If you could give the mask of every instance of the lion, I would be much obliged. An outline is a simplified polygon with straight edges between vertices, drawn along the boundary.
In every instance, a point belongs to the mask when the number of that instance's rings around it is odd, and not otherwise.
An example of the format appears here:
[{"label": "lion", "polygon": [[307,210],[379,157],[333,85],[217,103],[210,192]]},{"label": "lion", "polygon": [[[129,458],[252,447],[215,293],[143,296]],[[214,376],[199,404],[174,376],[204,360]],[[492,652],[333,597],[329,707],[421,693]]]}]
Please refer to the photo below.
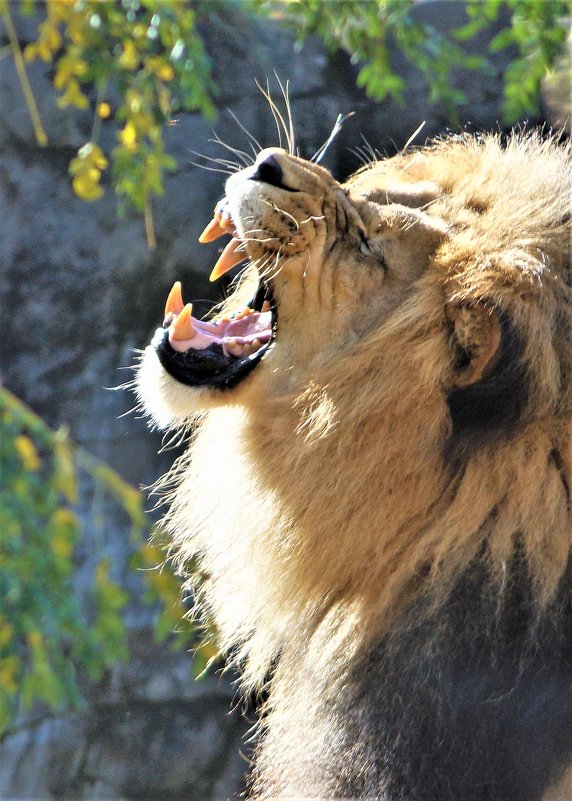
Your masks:
[{"label": "lion", "polygon": [[222,649],[241,667],[244,689],[264,695],[250,792],[253,799],[376,799],[380,801],[571,801],[562,783],[572,759],[572,279],[570,259],[571,148],[555,137],[519,132],[510,136],[457,134],[369,163],[341,184],[324,167],[278,147],[261,150],[252,165],[231,175],[201,241],[231,236],[213,271],[213,279],[247,261],[229,296],[208,321],[194,318],[177,282],[168,297],[163,324],[142,356],[137,379],[140,402],[157,425],[192,431],[191,446],[171,472],[167,524],[180,562],[200,565],[199,604],[215,621]]}]

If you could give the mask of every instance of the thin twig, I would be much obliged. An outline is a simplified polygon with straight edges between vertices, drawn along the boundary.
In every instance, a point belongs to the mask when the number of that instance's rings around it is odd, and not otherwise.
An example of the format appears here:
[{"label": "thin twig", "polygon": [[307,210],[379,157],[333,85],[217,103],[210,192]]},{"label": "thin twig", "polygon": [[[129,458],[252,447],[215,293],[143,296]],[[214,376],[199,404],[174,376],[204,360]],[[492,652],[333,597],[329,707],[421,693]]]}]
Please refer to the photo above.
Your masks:
[{"label": "thin twig", "polygon": [[44,148],[48,143],[47,135],[42,124],[37,106],[27,74],[25,64],[15,28],[10,13],[8,2],[0,3],[1,15],[5,25],[16,69],[20,82],[26,103],[32,122],[37,143]]},{"label": "thin twig", "polygon": [[155,250],[157,245],[156,240],[153,217],[152,207],[150,195],[148,189],[144,188],[144,218],[147,243],[150,250]]}]

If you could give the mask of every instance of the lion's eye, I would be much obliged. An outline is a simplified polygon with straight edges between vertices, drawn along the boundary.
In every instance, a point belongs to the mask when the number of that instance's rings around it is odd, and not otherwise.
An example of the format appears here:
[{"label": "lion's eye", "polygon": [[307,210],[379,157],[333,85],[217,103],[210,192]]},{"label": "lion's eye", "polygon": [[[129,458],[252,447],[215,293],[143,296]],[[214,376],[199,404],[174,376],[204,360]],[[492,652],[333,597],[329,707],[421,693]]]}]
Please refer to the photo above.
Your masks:
[{"label": "lion's eye", "polygon": [[372,248],[369,240],[363,231],[360,229],[360,250],[363,255],[374,258],[380,265],[384,272],[387,272],[387,265],[383,257],[378,248]]},{"label": "lion's eye", "polygon": [[359,232],[361,240],[360,247],[360,251],[365,255],[369,256],[374,255],[370,247],[369,242],[364,232],[361,229]]}]

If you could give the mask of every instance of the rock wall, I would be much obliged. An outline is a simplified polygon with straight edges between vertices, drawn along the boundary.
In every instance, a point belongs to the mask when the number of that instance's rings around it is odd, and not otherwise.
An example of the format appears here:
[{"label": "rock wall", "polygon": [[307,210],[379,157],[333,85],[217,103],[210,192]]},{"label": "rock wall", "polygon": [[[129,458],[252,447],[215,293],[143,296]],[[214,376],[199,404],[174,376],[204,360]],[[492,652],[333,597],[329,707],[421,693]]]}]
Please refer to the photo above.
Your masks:
[{"label": "rock wall", "polygon": [[[225,154],[211,139],[211,126],[197,114],[180,114],[178,124],[165,130],[168,148],[180,165],[167,180],[165,196],[154,204],[158,247],[153,253],[146,248],[142,219],[132,214],[118,220],[111,190],[98,203],[86,204],[73,195],[66,167],[75,150],[89,138],[91,116],[56,108],[47,65],[32,63],[28,71],[50,142],[46,148],[37,147],[13,65],[6,55],[0,63],[0,307],[3,321],[0,343],[0,380],[54,425],[69,424],[74,438],[136,485],[149,485],[173,460],[169,453],[157,456],[161,436],[147,432],[144,422],[126,413],[134,404],[128,392],[109,392],[127,377],[119,369],[133,364],[133,349],[144,347],[160,319],[166,295],[174,279],[181,279],[188,297],[205,298],[204,311],[211,304],[213,290],[206,278],[217,253],[217,245],[199,246],[196,240],[223,188],[223,176],[196,167],[195,150],[213,158]],[[87,709],[74,714],[24,718],[2,744],[0,754],[0,798],[7,799],[219,801],[239,790],[246,763],[239,751],[247,723],[238,712],[228,715],[235,691],[226,677],[213,676],[199,684],[192,680],[190,654],[174,656],[152,645],[144,612],[132,619],[133,658],[89,691]],[[225,141],[243,149],[248,141],[229,111],[265,146],[276,144],[274,121],[255,83],[277,75],[290,82],[291,103],[301,155],[311,156],[326,139],[339,112],[356,112],[329,150],[326,163],[340,178],[358,165],[359,157],[348,149],[368,143],[383,153],[402,146],[423,120],[427,121],[421,139],[442,132],[449,126],[444,108],[427,105],[423,80],[396,52],[391,55],[398,67],[406,70],[408,91],[405,104],[373,104],[354,86],[357,69],[343,53],[329,54],[313,39],[298,50],[291,35],[275,24],[249,22],[231,2],[202,26],[207,48],[214,58],[214,77],[219,87],[217,133]],[[484,77],[459,73],[454,80],[468,94],[461,121],[463,127],[497,128],[503,68],[510,53],[496,54],[497,75]],[[86,547],[121,560],[128,549],[126,522],[109,511],[103,532],[88,540]],[[463,23],[462,5],[453,0],[419,3],[418,14],[439,28]],[[102,125],[103,143],[113,143],[116,129],[111,121]],[[33,34],[33,23],[22,23],[18,32],[23,42]],[[484,51],[483,37],[472,44],[476,53]]]}]

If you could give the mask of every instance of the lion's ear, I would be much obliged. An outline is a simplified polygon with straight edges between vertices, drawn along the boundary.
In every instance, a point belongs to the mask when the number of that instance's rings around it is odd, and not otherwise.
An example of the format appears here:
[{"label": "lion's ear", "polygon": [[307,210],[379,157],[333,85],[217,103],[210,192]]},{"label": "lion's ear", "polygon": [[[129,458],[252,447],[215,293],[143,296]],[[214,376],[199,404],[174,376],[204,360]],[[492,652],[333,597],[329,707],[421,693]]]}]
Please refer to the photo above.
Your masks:
[{"label": "lion's ear", "polygon": [[451,331],[450,340],[453,362],[447,389],[447,400],[453,428],[453,436],[476,435],[481,439],[489,434],[516,424],[521,418],[526,404],[527,392],[527,378],[526,363],[523,357],[523,342],[517,330],[505,312],[476,303],[459,305],[449,304],[446,309]]},{"label": "lion's ear", "polygon": [[454,358],[453,367],[453,387],[459,387],[468,386],[480,380],[492,363],[499,349],[501,341],[501,326],[497,313],[479,304],[458,306],[450,303],[446,307],[446,315],[451,327],[451,346]]}]

